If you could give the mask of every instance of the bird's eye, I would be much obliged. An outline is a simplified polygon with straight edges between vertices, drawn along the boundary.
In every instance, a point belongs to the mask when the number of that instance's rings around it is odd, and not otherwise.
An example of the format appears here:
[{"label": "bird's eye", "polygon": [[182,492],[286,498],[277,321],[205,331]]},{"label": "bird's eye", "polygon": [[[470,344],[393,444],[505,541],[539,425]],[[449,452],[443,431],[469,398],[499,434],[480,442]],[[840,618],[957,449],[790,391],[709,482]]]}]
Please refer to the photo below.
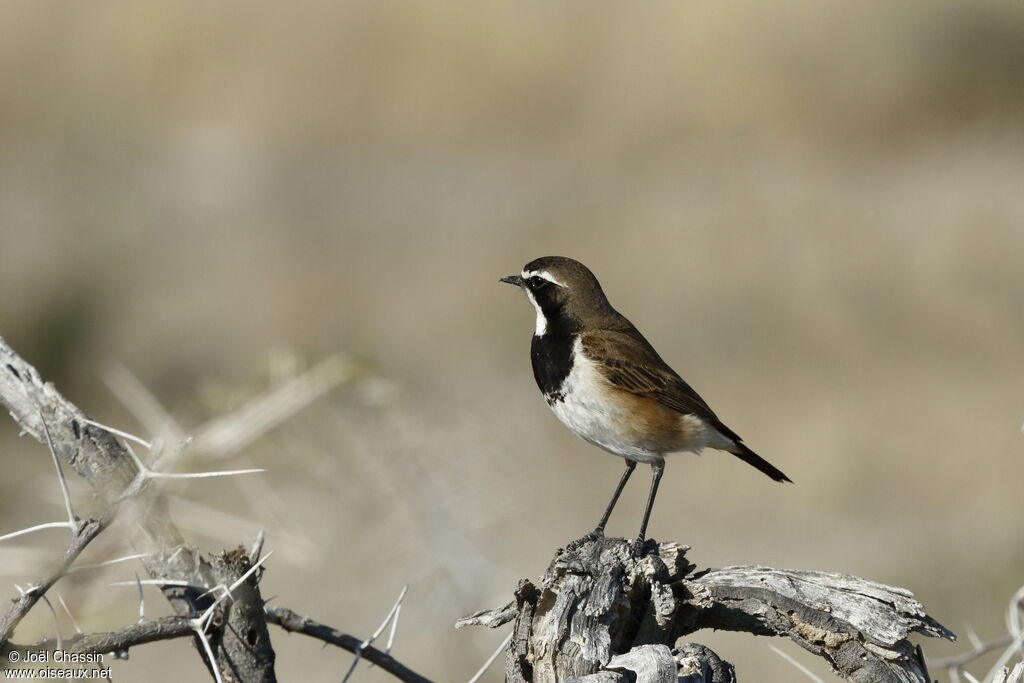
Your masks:
[{"label": "bird's eye", "polygon": [[533,276],[529,278],[530,286],[535,289],[538,289],[549,283],[547,280],[538,276]]}]

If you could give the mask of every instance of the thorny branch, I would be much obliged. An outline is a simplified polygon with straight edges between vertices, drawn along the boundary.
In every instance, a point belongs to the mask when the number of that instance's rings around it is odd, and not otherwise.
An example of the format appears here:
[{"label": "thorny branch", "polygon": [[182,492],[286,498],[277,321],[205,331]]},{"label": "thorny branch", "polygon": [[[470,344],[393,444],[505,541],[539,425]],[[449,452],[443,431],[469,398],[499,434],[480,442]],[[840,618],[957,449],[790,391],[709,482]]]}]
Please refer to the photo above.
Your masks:
[{"label": "thorny branch", "polygon": [[[94,425],[92,420],[48,383],[44,382],[34,367],[23,359],[0,338],[0,399],[24,432],[51,446],[56,456],[87,481],[111,511],[130,506],[152,550],[143,561],[152,578],[173,581],[185,580],[216,585],[214,568],[193,549],[187,545],[169,515],[165,498],[157,487],[147,485],[143,467],[123,443],[107,430]],[[206,662],[213,669],[245,671],[248,680],[274,680],[272,665],[274,655],[268,638],[257,647],[237,647],[237,633],[248,633],[254,628],[266,628],[260,618],[257,624],[246,624],[238,631],[225,632],[215,651],[217,662]],[[163,586],[165,595],[177,613],[186,614],[201,611],[209,601],[197,589]],[[84,546],[102,530],[102,526],[87,536],[76,535],[70,552],[65,554],[66,566],[60,566],[39,584],[51,584],[62,576]],[[11,626],[24,613],[9,613]],[[236,604],[231,611],[240,614],[247,613]],[[4,642],[11,636],[9,626],[3,633]],[[257,603],[261,617],[262,603],[260,598]]]},{"label": "thorny branch", "polygon": [[38,582],[34,583],[16,599],[11,607],[0,619],[0,645],[8,641],[14,630],[23,618],[46,592],[61,578],[66,574],[69,568],[85,548],[109,523],[109,516],[105,516],[98,520],[86,520],[76,529],[71,542],[65,553]]},{"label": "thorny branch", "polygon": [[[69,652],[123,653],[136,646],[158,641],[190,636],[194,633],[191,616],[183,615],[173,615],[144,621],[112,631],[87,634],[80,634],[62,641],[62,648]],[[54,640],[49,639],[29,646],[8,643],[0,652],[5,660],[8,652],[15,650],[24,652],[54,649],[59,644]]]},{"label": "thorny branch", "polygon": [[[0,338],[0,400],[24,432],[49,445],[60,477],[69,516],[72,540],[63,557],[38,581],[24,590],[0,621],[0,653],[27,649],[9,640],[18,623],[74,563],[85,547],[109,525],[116,509],[131,505],[152,549],[137,554],[178,615],[145,621],[141,617],[138,623],[107,633],[79,634],[69,640],[40,643],[39,648],[58,646],[74,651],[123,653],[135,645],[185,636],[192,636],[214,678],[219,680],[276,682],[273,652],[266,623],[274,623],[353,651],[404,681],[428,681],[387,654],[358,639],[299,616],[283,607],[265,612],[258,586],[257,570],[265,558],[256,561],[262,539],[257,540],[252,557],[242,549],[226,552],[208,561],[184,542],[168,513],[166,498],[148,482],[156,478],[201,476],[153,473],[118,437],[136,438],[95,422],[62,395]],[[109,508],[99,519],[77,520],[72,510],[60,466],[62,460],[87,481]],[[274,407],[262,424],[270,424],[348,376],[348,367],[330,367],[331,373],[318,369],[318,380],[301,391],[276,392]],[[251,436],[258,428],[258,416],[247,415],[245,432]],[[149,448],[155,444],[138,440]]]},{"label": "thorny branch", "polygon": [[430,680],[416,673],[396,660],[390,655],[371,646],[363,646],[363,641],[356,637],[339,631],[331,627],[302,616],[285,607],[269,607],[265,609],[266,620],[288,631],[306,635],[354,653],[361,652],[362,657],[403,681],[411,683],[430,683]]}]

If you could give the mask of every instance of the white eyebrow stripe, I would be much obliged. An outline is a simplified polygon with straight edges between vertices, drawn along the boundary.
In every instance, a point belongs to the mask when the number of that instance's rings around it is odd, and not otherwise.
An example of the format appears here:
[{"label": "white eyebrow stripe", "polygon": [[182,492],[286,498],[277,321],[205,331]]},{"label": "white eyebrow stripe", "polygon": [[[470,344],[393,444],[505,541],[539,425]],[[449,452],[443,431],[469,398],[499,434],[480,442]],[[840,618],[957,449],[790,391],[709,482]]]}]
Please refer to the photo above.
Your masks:
[{"label": "white eyebrow stripe", "polygon": [[556,285],[564,287],[564,284],[555,278],[547,271],[526,271],[524,270],[521,275],[524,280],[534,276],[540,277]]}]

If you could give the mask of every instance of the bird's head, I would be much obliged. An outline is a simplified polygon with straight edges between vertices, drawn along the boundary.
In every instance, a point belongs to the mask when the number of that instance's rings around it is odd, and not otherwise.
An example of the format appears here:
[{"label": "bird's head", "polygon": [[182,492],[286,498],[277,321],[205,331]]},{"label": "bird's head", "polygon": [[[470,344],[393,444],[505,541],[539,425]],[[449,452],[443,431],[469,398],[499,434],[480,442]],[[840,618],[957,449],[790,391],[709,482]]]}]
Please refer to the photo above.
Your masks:
[{"label": "bird's head", "polygon": [[588,318],[607,314],[611,309],[598,281],[591,271],[581,263],[566,257],[549,256],[536,259],[525,265],[520,275],[512,275],[501,278],[501,281],[518,286],[524,291],[537,312],[535,336],[542,336],[554,325],[577,329]]}]

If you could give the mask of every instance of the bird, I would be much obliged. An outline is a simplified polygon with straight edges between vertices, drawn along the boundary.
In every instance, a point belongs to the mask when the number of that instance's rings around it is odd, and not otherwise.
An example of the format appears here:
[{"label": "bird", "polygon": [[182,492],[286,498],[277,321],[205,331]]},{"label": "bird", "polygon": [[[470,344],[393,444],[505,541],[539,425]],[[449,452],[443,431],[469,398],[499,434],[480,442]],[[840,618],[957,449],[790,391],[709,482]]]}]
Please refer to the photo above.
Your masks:
[{"label": "bird", "polygon": [[626,460],[626,467],[596,528],[587,537],[601,537],[614,508],[637,463],[649,464],[653,470],[650,488],[635,546],[642,546],[668,453],[687,451],[699,454],[705,447],[731,453],[777,482],[792,482],[788,476],[750,449],[739,435],[724,424],[698,393],[664,361],[638,329],[610,304],[593,272],[581,263],[568,257],[546,256],[526,263],[520,274],[503,277],[499,281],[520,287],[536,310],[536,323],[531,345],[533,375],[545,401],[560,421],[584,440]]}]

